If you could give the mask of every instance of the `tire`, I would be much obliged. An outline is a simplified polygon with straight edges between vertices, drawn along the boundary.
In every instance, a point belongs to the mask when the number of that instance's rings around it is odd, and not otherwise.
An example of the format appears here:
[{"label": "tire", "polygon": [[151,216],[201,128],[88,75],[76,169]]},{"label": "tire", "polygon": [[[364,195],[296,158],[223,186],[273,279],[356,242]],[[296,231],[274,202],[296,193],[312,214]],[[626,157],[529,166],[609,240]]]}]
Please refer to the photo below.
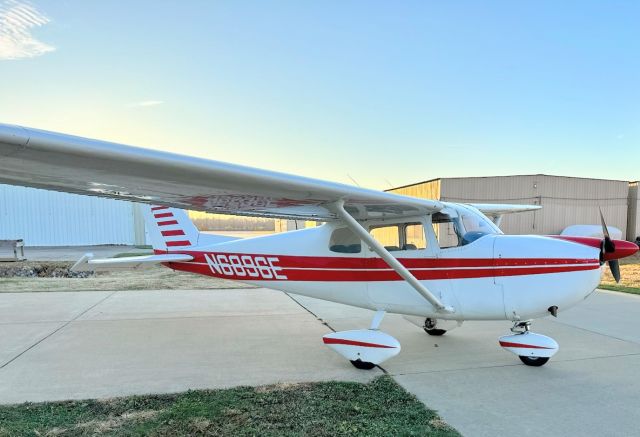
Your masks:
[{"label": "tire", "polygon": [[376,365],[370,362],[365,362],[358,359],[359,360],[352,360],[350,361],[354,367],[364,370],[369,370],[373,369]]},{"label": "tire", "polygon": [[549,357],[537,357],[523,356],[519,356],[520,360],[526,365],[529,366],[538,367],[542,366],[548,362],[549,361]]},{"label": "tire", "polygon": [[444,335],[447,331],[442,329],[438,329],[436,328],[437,324],[437,320],[436,319],[426,318],[425,321],[423,328],[426,333],[432,336],[440,336]]},{"label": "tire", "polygon": [[430,329],[424,328],[424,331],[428,334],[434,336],[440,336],[444,335],[447,331],[446,330],[438,329]]}]

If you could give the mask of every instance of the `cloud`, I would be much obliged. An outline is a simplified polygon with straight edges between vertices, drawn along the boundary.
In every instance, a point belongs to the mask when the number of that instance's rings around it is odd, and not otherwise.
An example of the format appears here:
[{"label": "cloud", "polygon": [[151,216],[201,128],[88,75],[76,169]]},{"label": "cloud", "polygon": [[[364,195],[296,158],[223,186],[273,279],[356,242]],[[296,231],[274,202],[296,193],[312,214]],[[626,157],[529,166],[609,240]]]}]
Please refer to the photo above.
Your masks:
[{"label": "cloud", "polygon": [[135,102],[131,103],[126,106],[134,108],[137,107],[147,107],[156,106],[160,105],[164,103],[164,101],[158,100],[144,100],[146,101]]},{"label": "cloud", "polygon": [[10,0],[0,0],[0,60],[12,60],[16,59],[36,57],[55,50],[55,47],[46,44],[34,38],[31,32],[34,28],[40,27],[48,23],[51,20],[29,3],[24,1]]}]

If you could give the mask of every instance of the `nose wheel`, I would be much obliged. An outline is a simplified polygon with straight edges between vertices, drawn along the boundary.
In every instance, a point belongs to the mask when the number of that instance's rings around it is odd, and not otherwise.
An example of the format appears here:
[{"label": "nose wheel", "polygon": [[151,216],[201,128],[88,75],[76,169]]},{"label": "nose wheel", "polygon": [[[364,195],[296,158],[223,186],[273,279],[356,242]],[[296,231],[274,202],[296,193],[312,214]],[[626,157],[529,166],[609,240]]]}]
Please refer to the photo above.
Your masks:
[{"label": "nose wheel", "polygon": [[373,369],[376,365],[375,363],[363,361],[359,359],[357,360],[350,360],[351,364],[358,369],[365,370],[369,370]]},{"label": "nose wheel", "polygon": [[526,366],[539,367],[547,363],[552,356],[556,353],[559,347],[557,343],[551,338],[543,335],[530,332],[531,321],[515,322],[511,330],[515,334],[504,336],[499,338],[499,344],[506,350],[517,355]]},{"label": "nose wheel", "polygon": [[548,362],[550,358],[546,357],[540,357],[526,356],[520,355],[519,357],[522,362],[526,365],[529,366],[538,367],[542,366]]}]

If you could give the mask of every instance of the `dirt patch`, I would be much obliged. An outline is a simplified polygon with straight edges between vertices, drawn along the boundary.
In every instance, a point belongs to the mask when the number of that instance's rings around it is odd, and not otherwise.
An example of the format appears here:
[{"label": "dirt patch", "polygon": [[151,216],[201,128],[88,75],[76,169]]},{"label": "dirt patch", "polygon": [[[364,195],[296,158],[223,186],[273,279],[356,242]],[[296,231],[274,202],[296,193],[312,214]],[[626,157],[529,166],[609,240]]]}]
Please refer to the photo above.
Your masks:
[{"label": "dirt patch", "polygon": [[70,270],[72,263],[49,263],[23,262],[17,263],[13,262],[11,263],[0,263],[0,278],[21,277],[26,277],[33,278],[37,277],[66,278],[85,278],[94,276],[94,272],[75,272]]},{"label": "dirt patch", "polygon": [[601,285],[612,287],[611,289],[615,290],[619,288],[623,291],[622,288],[632,288],[637,289],[640,293],[640,263],[634,264],[629,263],[625,264],[620,265],[621,280],[619,284],[616,283],[608,267],[605,267],[603,276],[601,281]]},{"label": "dirt patch", "polygon": [[103,420],[91,420],[86,422],[82,422],[75,425],[75,429],[80,429],[86,432],[94,434],[101,434],[113,431],[129,422],[143,422],[154,418],[162,411],[150,410],[144,410],[142,411],[138,411],[126,412],[119,416],[111,416]]}]

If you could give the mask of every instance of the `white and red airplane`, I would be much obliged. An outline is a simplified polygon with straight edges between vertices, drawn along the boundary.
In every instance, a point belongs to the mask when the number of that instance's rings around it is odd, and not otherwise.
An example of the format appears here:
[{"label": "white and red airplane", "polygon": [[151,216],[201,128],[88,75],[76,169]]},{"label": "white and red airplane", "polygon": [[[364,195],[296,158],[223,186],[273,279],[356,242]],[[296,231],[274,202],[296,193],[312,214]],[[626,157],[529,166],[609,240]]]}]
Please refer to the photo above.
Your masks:
[{"label": "white and red airplane", "polygon": [[[603,219],[603,238],[518,235],[504,235],[497,226],[503,214],[533,210],[539,206],[515,205],[474,205],[427,200],[197,158],[144,149],[27,128],[0,124],[0,183],[129,200],[147,204],[146,220],[156,255],[100,260],[86,254],[73,268],[84,269],[138,268],[159,263],[169,268],[237,281],[377,311],[369,328],[324,335],[323,342],[360,368],[370,368],[399,353],[401,344],[394,338],[378,329],[385,312],[400,313],[417,323],[430,335],[441,335],[466,320],[501,320],[513,322],[512,333],[498,339],[503,348],[519,356],[525,365],[541,366],[558,351],[558,344],[551,338],[529,331],[531,320],[573,307],[592,293],[597,286],[606,262],[619,280],[618,259],[635,253],[639,247],[630,242],[610,239]],[[251,216],[320,221],[322,226],[279,234],[238,240],[199,232],[182,209]]]}]

